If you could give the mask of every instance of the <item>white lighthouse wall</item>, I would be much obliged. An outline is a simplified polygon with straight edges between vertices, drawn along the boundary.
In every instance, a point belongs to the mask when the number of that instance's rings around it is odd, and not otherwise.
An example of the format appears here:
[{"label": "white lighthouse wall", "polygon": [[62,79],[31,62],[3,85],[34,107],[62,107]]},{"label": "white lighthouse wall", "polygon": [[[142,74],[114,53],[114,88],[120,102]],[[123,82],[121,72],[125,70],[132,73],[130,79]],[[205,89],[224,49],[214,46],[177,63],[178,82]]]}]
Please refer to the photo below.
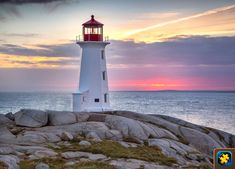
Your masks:
[{"label": "white lighthouse wall", "polygon": [[82,101],[82,94],[80,93],[73,93],[73,111],[77,112],[80,111],[81,111]]},{"label": "white lighthouse wall", "polygon": [[[79,111],[98,111],[109,110],[110,108],[109,102],[108,83],[106,63],[105,52],[104,52],[104,56],[102,58],[102,50],[104,51],[106,45],[110,43],[104,42],[78,42],[78,43],[82,49],[82,56],[80,70],[80,75],[79,88],[77,93],[80,93],[80,96],[73,96],[76,97],[81,97],[74,100],[78,100],[77,101],[74,105],[74,110]],[[103,72],[105,72],[105,80],[103,80]],[[105,102],[105,94],[107,94],[107,102]],[[95,102],[95,100],[98,101],[99,99],[99,102]]]}]

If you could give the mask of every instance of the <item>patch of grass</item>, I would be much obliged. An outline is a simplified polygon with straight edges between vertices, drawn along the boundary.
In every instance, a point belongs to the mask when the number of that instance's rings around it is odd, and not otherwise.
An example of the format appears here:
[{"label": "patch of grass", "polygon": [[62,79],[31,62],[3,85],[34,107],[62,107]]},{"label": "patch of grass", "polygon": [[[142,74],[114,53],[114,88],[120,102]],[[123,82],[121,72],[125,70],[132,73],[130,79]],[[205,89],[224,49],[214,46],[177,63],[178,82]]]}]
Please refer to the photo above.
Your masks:
[{"label": "patch of grass", "polygon": [[124,140],[122,141],[129,142],[139,144],[140,144],[140,141],[136,139],[128,137],[126,137],[122,139]]},{"label": "patch of grass", "polygon": [[1,160],[0,163],[0,169],[8,169],[8,168]]},{"label": "patch of grass", "polygon": [[38,163],[42,162],[48,164],[50,167],[50,169],[115,169],[115,167],[109,164],[103,162],[91,161],[78,162],[78,163],[72,166],[65,166],[65,164],[66,160],[62,159],[43,158],[45,159],[33,160],[28,160],[20,161],[20,169],[35,169],[35,167]]},{"label": "patch of grass", "polygon": [[159,148],[146,146],[144,145],[135,147],[131,147],[127,148],[123,146],[117,142],[116,142],[108,140],[100,142],[95,142],[90,146],[81,146],[77,143],[73,143],[72,146],[67,147],[62,145],[60,149],[53,149],[58,152],[75,151],[79,151],[90,152],[96,154],[103,154],[107,156],[115,159],[116,158],[124,158],[129,159],[129,158],[142,160],[150,162],[156,162],[160,164],[171,166],[173,164],[177,163],[177,162],[174,158],[165,156],[161,151]]},{"label": "patch of grass", "polygon": [[41,162],[45,163],[49,165],[51,169],[62,169],[64,165],[65,161],[64,159],[58,159],[46,158],[42,158],[44,159],[28,160],[24,160],[20,161],[20,169],[34,169],[37,164]]}]

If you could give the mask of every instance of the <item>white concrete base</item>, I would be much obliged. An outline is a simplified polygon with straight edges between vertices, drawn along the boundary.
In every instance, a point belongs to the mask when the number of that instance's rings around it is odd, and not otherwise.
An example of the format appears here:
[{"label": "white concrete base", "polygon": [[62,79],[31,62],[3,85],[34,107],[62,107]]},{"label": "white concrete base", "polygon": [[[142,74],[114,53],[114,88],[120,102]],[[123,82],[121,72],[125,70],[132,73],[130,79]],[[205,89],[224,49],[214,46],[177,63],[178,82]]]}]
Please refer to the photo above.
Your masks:
[{"label": "white concrete base", "polygon": [[73,93],[73,111],[78,112],[82,110],[82,105],[81,107],[82,99],[81,101],[82,97],[82,94],[80,93]]},{"label": "white concrete base", "polygon": [[81,93],[77,92],[79,93],[73,93],[73,111],[76,112],[97,112],[110,111],[112,110],[109,105],[110,104],[106,104],[106,106],[103,105],[98,103],[96,107],[94,104],[89,104],[89,102],[87,102],[87,103],[83,101],[83,97],[87,94],[85,93]]}]

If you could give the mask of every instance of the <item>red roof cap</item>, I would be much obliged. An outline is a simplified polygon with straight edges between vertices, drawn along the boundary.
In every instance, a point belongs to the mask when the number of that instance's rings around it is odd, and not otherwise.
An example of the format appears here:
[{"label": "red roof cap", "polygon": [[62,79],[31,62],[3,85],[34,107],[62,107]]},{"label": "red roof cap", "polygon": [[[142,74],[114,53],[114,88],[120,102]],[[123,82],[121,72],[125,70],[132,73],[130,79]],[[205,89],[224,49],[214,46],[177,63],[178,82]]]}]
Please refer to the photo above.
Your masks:
[{"label": "red roof cap", "polygon": [[94,19],[94,15],[91,15],[91,19],[88,21],[82,24],[84,26],[90,27],[97,26],[103,26],[103,24],[99,22]]}]

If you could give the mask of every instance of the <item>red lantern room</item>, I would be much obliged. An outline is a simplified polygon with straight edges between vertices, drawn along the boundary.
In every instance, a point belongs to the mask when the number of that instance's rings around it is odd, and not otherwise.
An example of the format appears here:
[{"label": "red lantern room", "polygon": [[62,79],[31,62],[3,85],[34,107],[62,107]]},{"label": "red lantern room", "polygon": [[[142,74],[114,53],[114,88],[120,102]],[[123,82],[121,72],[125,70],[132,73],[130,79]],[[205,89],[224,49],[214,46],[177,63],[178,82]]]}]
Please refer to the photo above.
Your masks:
[{"label": "red lantern room", "polygon": [[88,21],[83,24],[83,35],[84,41],[103,41],[103,24],[99,22],[94,19],[94,15],[91,15],[91,20]]}]

